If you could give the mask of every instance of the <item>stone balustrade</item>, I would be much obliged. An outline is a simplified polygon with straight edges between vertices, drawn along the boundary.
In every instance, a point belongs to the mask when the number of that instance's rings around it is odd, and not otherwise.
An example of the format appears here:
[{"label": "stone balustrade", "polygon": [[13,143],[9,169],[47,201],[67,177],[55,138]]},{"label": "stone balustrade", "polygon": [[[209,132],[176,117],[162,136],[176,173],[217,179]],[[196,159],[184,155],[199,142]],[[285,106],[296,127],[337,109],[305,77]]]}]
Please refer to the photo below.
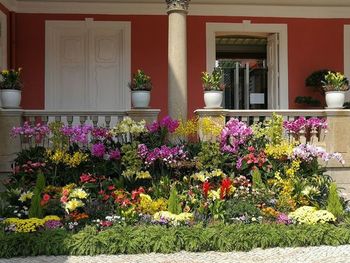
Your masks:
[{"label": "stone balustrade", "polygon": [[144,120],[148,123],[150,123],[157,119],[160,111],[159,109],[133,109],[129,111],[103,111],[99,112],[91,111],[57,111],[35,110],[10,110],[0,109],[0,175],[5,174],[11,171],[11,164],[15,157],[16,153],[20,151],[21,148],[20,139],[14,139],[10,137],[10,131],[13,127],[22,125],[24,121],[28,121],[32,123],[38,123],[38,122],[47,124],[56,121],[60,121],[70,126],[82,124],[92,124],[94,127],[98,126],[110,128],[114,126],[125,117],[128,116],[136,121]]}]

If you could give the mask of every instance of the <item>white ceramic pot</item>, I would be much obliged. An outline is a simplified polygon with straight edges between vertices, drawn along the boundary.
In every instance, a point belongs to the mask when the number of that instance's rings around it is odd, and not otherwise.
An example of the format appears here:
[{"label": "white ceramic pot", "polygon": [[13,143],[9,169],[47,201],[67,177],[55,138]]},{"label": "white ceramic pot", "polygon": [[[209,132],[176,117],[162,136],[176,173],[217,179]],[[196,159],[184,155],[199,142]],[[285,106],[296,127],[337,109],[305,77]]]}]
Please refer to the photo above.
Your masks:
[{"label": "white ceramic pot", "polygon": [[204,96],[205,108],[221,108],[223,97],[223,91],[204,91]]},{"label": "white ceramic pot", "polygon": [[150,91],[132,91],[131,97],[132,99],[132,104],[134,108],[146,108],[149,106],[150,98]]},{"label": "white ceramic pot", "polygon": [[1,104],[2,108],[13,109],[20,108],[21,96],[21,92],[20,90],[8,89],[5,89],[1,90]]},{"label": "white ceramic pot", "polygon": [[343,108],[343,106],[345,99],[345,92],[343,91],[327,91],[329,92],[325,92],[325,96],[327,107],[328,108]]}]

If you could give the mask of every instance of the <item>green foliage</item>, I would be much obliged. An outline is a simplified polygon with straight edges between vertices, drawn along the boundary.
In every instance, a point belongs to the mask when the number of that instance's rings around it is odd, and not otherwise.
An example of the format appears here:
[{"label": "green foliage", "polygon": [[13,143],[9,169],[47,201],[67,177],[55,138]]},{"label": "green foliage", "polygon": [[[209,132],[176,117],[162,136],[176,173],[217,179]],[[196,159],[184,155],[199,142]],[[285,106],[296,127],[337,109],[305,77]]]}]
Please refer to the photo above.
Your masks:
[{"label": "green foliage", "polygon": [[224,157],[221,153],[220,148],[220,146],[218,142],[203,142],[201,145],[201,149],[197,156],[198,160],[198,165],[201,169],[209,171],[221,168],[223,163],[224,163]]},{"label": "green foliage", "polygon": [[138,69],[136,73],[133,74],[133,78],[131,83],[129,83],[129,86],[132,91],[143,91],[141,90],[150,91],[152,88],[152,84],[150,76],[146,75],[144,71],[139,69]]},{"label": "green foliage", "polygon": [[327,210],[333,214],[337,219],[341,218],[344,214],[344,210],[341,201],[340,196],[339,196],[336,184],[334,182],[330,184],[328,197],[327,202]]},{"label": "green foliage", "polygon": [[319,100],[309,96],[297,96],[295,99],[295,103],[300,104],[316,107],[318,107],[322,104],[321,103]]},{"label": "green foliage", "polygon": [[350,244],[350,230],[346,227],[337,227],[333,225],[296,225],[290,226],[280,225],[254,224],[246,225],[242,224],[224,225],[220,224],[207,227],[199,226],[189,227],[136,226],[116,226],[100,232],[93,227],[87,227],[76,234],[60,229],[23,234],[8,233],[0,232],[0,243],[3,247],[0,251],[0,258],[20,257],[44,255],[90,255],[107,254],[111,255],[122,254],[149,253],[169,253],[181,251],[197,252],[212,251],[228,252],[233,251],[248,251],[255,248],[289,247],[330,245],[334,246]]},{"label": "green foliage", "polygon": [[231,200],[226,201],[225,206],[225,218],[229,221],[243,216],[247,218],[247,220],[254,217],[256,218],[260,216],[261,215],[261,211],[252,203],[248,201],[231,199]]},{"label": "green foliage", "polygon": [[259,169],[257,168],[256,168],[252,170],[252,185],[254,189],[266,188],[265,187],[265,186],[262,180],[261,173]]},{"label": "green foliage", "polygon": [[307,77],[305,81],[305,85],[308,87],[319,88],[321,88],[323,84],[321,83],[325,81],[325,76],[328,74],[329,70],[327,69],[322,69],[324,70],[319,70],[312,73]]},{"label": "green foliage", "polygon": [[29,218],[43,218],[43,211],[42,207],[40,203],[41,199],[41,194],[45,187],[45,176],[42,174],[44,173],[39,172],[37,178],[36,185],[34,189],[34,194],[31,201],[31,205],[29,211]]},{"label": "green foliage", "polygon": [[219,68],[215,68],[211,74],[207,72],[202,72],[202,77],[201,77],[203,85],[205,91],[218,91],[223,90],[223,86],[221,83],[221,81],[223,74],[222,70]]},{"label": "green foliage", "polygon": [[170,192],[170,195],[168,201],[168,211],[174,214],[179,214],[183,211],[182,210],[178,193],[175,187],[173,186]]}]

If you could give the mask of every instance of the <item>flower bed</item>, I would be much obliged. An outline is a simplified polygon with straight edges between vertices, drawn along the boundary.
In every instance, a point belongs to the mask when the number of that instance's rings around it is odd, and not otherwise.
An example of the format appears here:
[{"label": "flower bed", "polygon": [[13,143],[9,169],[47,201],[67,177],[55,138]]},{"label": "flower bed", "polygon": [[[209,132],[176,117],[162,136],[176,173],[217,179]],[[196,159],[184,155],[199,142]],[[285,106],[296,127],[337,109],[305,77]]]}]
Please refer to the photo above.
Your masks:
[{"label": "flower bed", "polygon": [[[9,246],[16,239],[24,249],[16,251],[7,248],[0,256],[43,254],[76,254],[170,252],[182,249],[191,251],[245,249],[257,247],[333,244],[338,243],[326,233],[322,240],[317,240],[316,230],[341,233],[341,244],[348,243],[350,233],[340,225],[347,224],[348,218],[346,203],[339,195],[335,185],[319,162],[334,159],[343,164],[342,156],[337,153],[328,153],[322,148],[285,139],[283,135],[288,132],[293,134],[301,129],[306,130],[325,129],[327,125],[324,119],[299,119],[293,122],[283,122],[281,116],[274,115],[271,121],[251,126],[232,118],[223,129],[208,118],[201,123],[202,134],[211,141],[199,142],[197,135],[198,124],[195,119],[184,122],[167,118],[149,125],[127,118],[111,129],[86,125],[70,127],[57,122],[48,126],[38,123],[34,127],[28,123],[11,131],[13,137],[20,137],[24,149],[17,155],[13,172],[6,185],[7,189],[2,195],[1,217],[3,230],[0,237]],[[43,242],[51,235],[58,235],[51,243],[53,248],[25,247],[24,240]],[[89,236],[89,244],[79,245],[82,236]],[[305,240],[293,238],[299,231],[305,233]],[[124,244],[113,247],[100,244],[115,244],[118,240]],[[227,239],[220,240],[223,232],[227,233]],[[67,242],[59,249],[56,242]],[[291,240],[282,240],[287,235],[291,235]],[[250,230],[254,235],[246,235]]]}]

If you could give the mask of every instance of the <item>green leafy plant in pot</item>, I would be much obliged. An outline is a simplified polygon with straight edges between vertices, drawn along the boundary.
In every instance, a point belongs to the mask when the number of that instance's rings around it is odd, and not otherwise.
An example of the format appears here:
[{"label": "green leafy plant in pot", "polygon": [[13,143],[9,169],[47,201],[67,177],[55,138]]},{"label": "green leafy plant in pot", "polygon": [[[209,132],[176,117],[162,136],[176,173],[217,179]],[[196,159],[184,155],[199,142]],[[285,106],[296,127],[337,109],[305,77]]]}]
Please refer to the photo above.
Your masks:
[{"label": "green leafy plant in pot", "polygon": [[1,80],[0,80],[1,102],[1,106],[4,108],[19,108],[20,103],[21,99],[21,92],[23,85],[21,78],[21,74],[22,70],[21,68],[18,68],[18,70],[10,69],[12,70],[2,70],[0,74]]},{"label": "green leafy plant in pot", "polygon": [[223,73],[221,69],[219,68],[215,68],[211,74],[207,72],[202,72],[202,76],[201,78],[203,86],[204,92],[204,99],[206,107],[207,108],[220,108],[222,103],[223,95],[223,91],[225,86],[222,82]]},{"label": "green leafy plant in pot", "polygon": [[136,108],[147,108],[149,104],[150,100],[150,90],[151,92],[153,85],[152,87],[151,77],[147,75],[144,71],[139,69],[133,76],[132,80],[129,84],[132,94],[131,93],[132,99],[132,103],[135,109]]}]

